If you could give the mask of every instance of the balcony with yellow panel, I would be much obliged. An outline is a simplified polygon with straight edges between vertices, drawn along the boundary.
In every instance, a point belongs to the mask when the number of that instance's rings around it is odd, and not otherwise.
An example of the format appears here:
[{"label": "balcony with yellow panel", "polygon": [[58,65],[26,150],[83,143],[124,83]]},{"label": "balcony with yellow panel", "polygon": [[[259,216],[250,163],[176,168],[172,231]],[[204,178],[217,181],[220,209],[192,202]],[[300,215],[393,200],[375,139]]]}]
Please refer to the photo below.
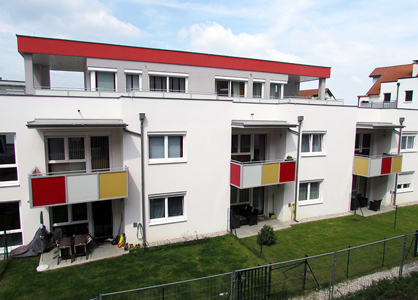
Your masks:
[{"label": "balcony with yellow panel", "polygon": [[353,174],[365,177],[375,177],[385,175],[400,173],[402,170],[402,155],[394,155],[386,154],[388,155],[369,156],[371,157],[366,156],[356,155],[354,158],[354,165]]},{"label": "balcony with yellow panel", "polygon": [[59,205],[64,205],[97,201],[122,198],[128,197],[128,167],[119,169],[101,170],[97,170],[93,172],[79,171],[75,172],[57,173],[51,173],[45,174],[37,172],[35,167],[33,172],[29,175],[29,181],[30,199],[31,207],[45,207]]},{"label": "balcony with yellow panel", "polygon": [[230,180],[231,185],[240,189],[244,189],[258,187],[281,184],[289,182],[294,182],[295,180],[296,160],[284,160],[264,161],[240,162],[232,160],[231,163],[231,174]]}]

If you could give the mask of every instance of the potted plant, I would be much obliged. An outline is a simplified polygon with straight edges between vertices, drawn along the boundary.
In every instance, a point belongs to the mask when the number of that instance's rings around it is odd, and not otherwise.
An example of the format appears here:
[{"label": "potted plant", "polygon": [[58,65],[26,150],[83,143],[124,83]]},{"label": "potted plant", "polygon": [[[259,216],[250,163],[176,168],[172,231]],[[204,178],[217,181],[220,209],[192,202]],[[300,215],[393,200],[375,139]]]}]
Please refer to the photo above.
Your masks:
[{"label": "potted plant", "polygon": [[288,161],[292,161],[293,159],[293,157],[289,155],[288,155],[285,160]]}]

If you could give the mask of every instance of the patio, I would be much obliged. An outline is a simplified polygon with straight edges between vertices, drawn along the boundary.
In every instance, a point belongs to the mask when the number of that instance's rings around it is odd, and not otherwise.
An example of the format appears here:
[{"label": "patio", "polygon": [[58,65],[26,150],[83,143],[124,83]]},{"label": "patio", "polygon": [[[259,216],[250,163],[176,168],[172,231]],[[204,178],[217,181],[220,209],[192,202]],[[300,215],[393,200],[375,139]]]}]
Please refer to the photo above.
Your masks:
[{"label": "patio", "polygon": [[368,207],[363,207],[360,209],[359,207],[358,209],[354,211],[354,214],[361,216],[367,217],[371,216],[388,212],[396,210],[395,209],[395,208],[391,206],[389,206],[381,205],[379,210],[377,211],[370,210]]},{"label": "patio", "polygon": [[244,225],[239,227],[241,228],[236,228],[236,236],[239,238],[244,238],[252,236],[256,236],[261,229],[264,225],[270,225],[273,229],[274,231],[283,229],[290,228],[290,227],[289,223],[285,223],[276,219],[267,219],[269,220],[258,221],[258,223],[259,224],[250,226],[251,225]]},{"label": "patio", "polygon": [[[109,241],[102,244],[98,244],[94,242],[92,242],[87,245],[87,260],[85,256],[74,256],[72,260],[70,259],[61,259],[58,265],[58,252],[55,252],[59,249],[56,247],[48,252],[43,254],[43,260],[43,264],[48,265],[47,271],[61,268],[85,263],[113,257],[121,256],[130,252],[116,246],[118,245],[112,245]],[[39,264],[42,262],[42,258],[41,256]]]}]

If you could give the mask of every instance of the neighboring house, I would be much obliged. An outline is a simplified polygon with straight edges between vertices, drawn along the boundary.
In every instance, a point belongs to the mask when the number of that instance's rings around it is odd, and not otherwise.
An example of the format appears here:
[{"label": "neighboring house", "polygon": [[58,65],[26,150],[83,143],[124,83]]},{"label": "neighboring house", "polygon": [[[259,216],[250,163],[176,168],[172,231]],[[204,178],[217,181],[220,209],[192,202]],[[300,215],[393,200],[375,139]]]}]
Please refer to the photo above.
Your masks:
[{"label": "neighboring house", "polygon": [[0,77],[0,94],[24,94],[25,92],[25,83],[24,81],[6,80],[5,80]]},{"label": "neighboring house", "polygon": [[359,107],[384,108],[418,108],[418,100],[416,92],[414,96],[414,92],[418,87],[418,61],[414,60],[412,64],[376,68],[369,76],[373,79],[373,85],[365,96],[358,96],[358,103]]},{"label": "neighboring house", "polygon": [[[402,156],[389,154],[391,170],[387,169],[388,159],[384,159],[384,174],[368,173],[369,163],[353,157],[354,150],[363,156],[397,152],[398,131],[402,128],[412,134],[405,141],[405,151],[410,151],[413,159],[414,130],[418,130],[413,117],[414,111],[381,114],[379,110],[363,110],[356,107],[344,106],[342,101],[324,102],[326,95],[325,83],[331,68],[225,56],[23,36],[18,36],[18,50],[24,59],[25,73],[25,95],[0,95],[0,236],[8,229],[10,248],[29,243],[39,225],[39,213],[43,212],[45,225],[49,231],[59,228],[68,233],[87,231],[98,239],[117,236],[120,226],[129,243],[142,242],[141,236],[144,232],[148,243],[177,239],[192,234],[204,235],[223,234],[230,228],[231,211],[240,212],[250,205],[251,213],[269,218],[273,213],[279,220],[288,221],[292,218],[292,203],[297,205],[296,219],[349,212],[352,192],[385,199],[384,206],[391,203],[390,193],[397,173],[404,172]],[[51,86],[50,73],[57,70],[83,73],[84,89],[58,89]],[[300,96],[300,82],[318,80],[319,99],[305,99]],[[401,188],[415,196],[411,183],[403,183],[418,166],[411,165],[398,183],[407,184]],[[404,128],[397,123],[400,116],[405,117]],[[375,171],[378,161],[373,161],[371,170]]]},{"label": "neighboring house", "polygon": [[[299,94],[300,99],[301,98],[312,99],[318,99],[319,94],[319,90],[317,89],[310,89],[306,90],[301,90]],[[325,95],[324,100],[336,100],[336,99],[328,87],[325,90]]]}]

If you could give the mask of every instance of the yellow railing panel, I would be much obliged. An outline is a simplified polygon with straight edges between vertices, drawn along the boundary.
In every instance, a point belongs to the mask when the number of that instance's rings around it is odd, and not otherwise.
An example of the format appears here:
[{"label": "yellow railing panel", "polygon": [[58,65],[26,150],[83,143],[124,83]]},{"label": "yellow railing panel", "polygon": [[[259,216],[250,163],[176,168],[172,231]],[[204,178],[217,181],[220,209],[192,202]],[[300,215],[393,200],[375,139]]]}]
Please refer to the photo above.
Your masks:
[{"label": "yellow railing panel", "polygon": [[353,173],[359,175],[368,176],[369,168],[369,158],[357,157],[355,157],[354,165],[354,169]]},{"label": "yellow railing panel", "polygon": [[127,197],[127,172],[116,172],[114,173],[105,173],[99,174],[99,191],[100,199],[115,198],[120,198]]},{"label": "yellow railing panel", "polygon": [[267,164],[263,165],[262,174],[262,185],[264,185],[275,184],[279,182],[279,163],[275,163],[277,164]]}]

